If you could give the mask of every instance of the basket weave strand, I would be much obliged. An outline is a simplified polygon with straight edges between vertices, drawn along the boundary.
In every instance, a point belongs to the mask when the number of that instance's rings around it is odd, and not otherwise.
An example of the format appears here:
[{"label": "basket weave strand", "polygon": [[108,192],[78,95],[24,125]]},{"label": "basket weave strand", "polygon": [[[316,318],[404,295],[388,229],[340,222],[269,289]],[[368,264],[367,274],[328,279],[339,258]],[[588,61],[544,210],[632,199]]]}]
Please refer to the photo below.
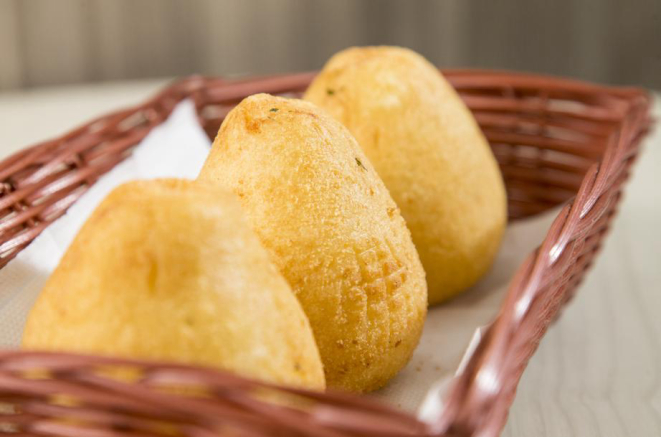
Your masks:
[{"label": "basket weave strand", "polygon": [[[474,114],[491,145],[507,184],[510,219],[530,216],[565,203],[541,246],[526,259],[511,282],[503,306],[463,370],[449,387],[442,415],[432,423],[423,423],[408,414],[360,397],[336,393],[316,393],[259,383],[217,371],[192,366],[73,354],[9,351],[0,352],[0,433],[12,432],[14,436],[141,436],[185,435],[202,437],[222,435],[241,436],[495,436],[502,430],[521,375],[550,323],[572,296],[598,253],[614,215],[641,140],[650,125],[647,94],[636,89],[604,87],[571,80],[507,72],[471,70],[443,71]],[[1,268],[86,191],[102,175],[126,157],[130,149],[168,116],[177,103],[186,97],[194,100],[202,126],[212,139],[228,111],[243,98],[258,91],[299,97],[315,73],[300,74],[233,81],[194,77],[173,84],[144,104],[103,116],[59,138],[26,149],[0,163],[0,264]],[[107,368],[131,369],[136,377],[127,381],[108,373]]]}]

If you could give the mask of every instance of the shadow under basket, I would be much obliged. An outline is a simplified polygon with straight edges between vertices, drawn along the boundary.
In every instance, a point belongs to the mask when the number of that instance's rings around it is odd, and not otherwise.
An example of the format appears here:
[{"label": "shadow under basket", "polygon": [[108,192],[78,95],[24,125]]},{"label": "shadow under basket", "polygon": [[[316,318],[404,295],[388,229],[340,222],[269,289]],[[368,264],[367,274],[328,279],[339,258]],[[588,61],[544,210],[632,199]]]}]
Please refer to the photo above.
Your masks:
[{"label": "shadow under basket", "polygon": [[[508,72],[469,70],[442,71],[475,115],[495,154],[507,185],[510,220],[530,216],[564,204],[540,247],[529,255],[513,277],[497,317],[492,321],[462,372],[453,379],[444,397],[442,414],[427,423],[365,397],[334,393],[317,393],[259,383],[218,371],[193,366],[72,354],[13,351],[0,351],[0,433],[39,436],[249,436],[497,436],[502,430],[521,375],[550,323],[575,291],[598,252],[612,220],[641,141],[650,126],[650,99],[642,90],[600,86],[572,80]],[[0,162],[0,268],[57,218],[101,176],[131,153],[132,148],[169,115],[177,103],[187,97],[195,102],[200,122],[211,139],[228,111],[244,97],[259,92],[299,97],[314,76],[314,72],[282,76],[230,81],[195,76],[175,83],[142,105],[103,116],[59,138],[26,149]],[[130,368],[131,378],[117,377],[116,367]]]}]

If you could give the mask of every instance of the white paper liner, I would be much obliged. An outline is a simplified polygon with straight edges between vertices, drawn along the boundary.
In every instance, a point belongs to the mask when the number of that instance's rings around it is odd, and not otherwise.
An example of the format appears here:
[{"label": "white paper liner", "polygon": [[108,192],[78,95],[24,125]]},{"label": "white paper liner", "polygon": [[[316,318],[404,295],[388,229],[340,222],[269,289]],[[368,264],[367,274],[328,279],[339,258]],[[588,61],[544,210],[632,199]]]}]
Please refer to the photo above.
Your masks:
[{"label": "white paper liner", "polygon": [[[185,101],[178,105],[166,122],[153,130],[136,148],[131,156],[105,175],[70,208],[67,213],[51,225],[12,261],[0,271],[0,348],[15,348],[19,345],[26,316],[41,289],[80,227],[100,201],[115,187],[129,180],[165,177],[196,178],[208,152],[210,142],[198,123],[193,102]],[[421,341],[409,365],[385,388],[371,395],[395,406],[411,411],[418,409],[419,418],[432,421],[438,414],[443,405],[439,395],[444,391],[467,351],[467,345],[476,345],[476,328],[487,324],[497,312],[509,280],[523,260],[542,240],[557,212],[556,210],[534,218],[516,222],[508,227],[501,249],[492,270],[477,286],[450,302],[430,309]]]}]

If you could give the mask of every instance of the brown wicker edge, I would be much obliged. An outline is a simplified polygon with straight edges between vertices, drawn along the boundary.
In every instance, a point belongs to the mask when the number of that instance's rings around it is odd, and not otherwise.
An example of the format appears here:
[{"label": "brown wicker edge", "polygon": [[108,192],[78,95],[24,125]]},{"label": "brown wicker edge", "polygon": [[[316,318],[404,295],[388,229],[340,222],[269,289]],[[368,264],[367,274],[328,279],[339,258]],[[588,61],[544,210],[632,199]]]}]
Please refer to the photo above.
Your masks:
[{"label": "brown wicker edge", "polygon": [[[612,219],[641,140],[650,125],[648,96],[640,90],[599,86],[571,80],[519,73],[467,70],[445,71],[446,75],[471,108],[493,148],[507,183],[511,218],[525,217],[567,202],[540,247],[528,257],[512,281],[498,317],[494,320],[462,373],[451,383],[442,416],[429,425],[368,399],[335,393],[316,393],[258,383],[221,372],[190,366],[68,354],[12,351],[0,352],[0,425],[0,432],[16,432],[20,435],[54,435],[143,436],[172,435],[173,431],[192,436],[231,435],[274,436],[286,435],[319,436],[432,435],[457,436],[495,436],[502,429],[519,380],[540,339],[565,302],[569,300],[596,256]],[[307,85],[315,73],[300,74],[229,82],[195,76],[172,85],[142,105],[103,116],[59,138],[27,148],[0,163],[0,268],[59,216],[99,177],[129,155],[131,148],[168,116],[176,104],[185,97],[194,99],[202,125],[212,138],[228,110],[245,96],[258,92],[298,95]],[[130,382],[106,373],[109,366],[131,367],[140,371]],[[278,391],[277,402],[268,392]]]}]

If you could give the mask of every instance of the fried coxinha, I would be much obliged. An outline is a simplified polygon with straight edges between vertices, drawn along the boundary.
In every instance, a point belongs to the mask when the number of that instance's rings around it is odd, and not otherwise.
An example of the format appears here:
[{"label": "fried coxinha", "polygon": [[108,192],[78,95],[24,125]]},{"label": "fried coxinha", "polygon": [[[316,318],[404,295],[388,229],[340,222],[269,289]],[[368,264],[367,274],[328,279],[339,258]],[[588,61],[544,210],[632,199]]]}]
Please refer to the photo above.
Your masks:
[{"label": "fried coxinha", "polygon": [[328,386],[358,392],[373,390],[384,385],[408,362],[420,336],[426,312],[427,296],[424,272],[405,222],[383,183],[356,141],[346,128],[312,104],[300,100],[280,98],[262,94],[248,97],[229,113],[221,128],[199,177],[202,181],[215,183],[238,194],[251,224],[301,303],[310,321],[323,362]]}]

